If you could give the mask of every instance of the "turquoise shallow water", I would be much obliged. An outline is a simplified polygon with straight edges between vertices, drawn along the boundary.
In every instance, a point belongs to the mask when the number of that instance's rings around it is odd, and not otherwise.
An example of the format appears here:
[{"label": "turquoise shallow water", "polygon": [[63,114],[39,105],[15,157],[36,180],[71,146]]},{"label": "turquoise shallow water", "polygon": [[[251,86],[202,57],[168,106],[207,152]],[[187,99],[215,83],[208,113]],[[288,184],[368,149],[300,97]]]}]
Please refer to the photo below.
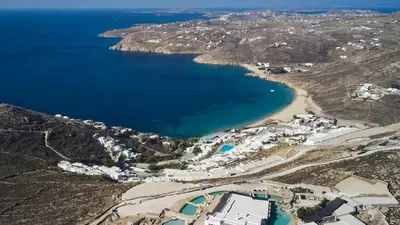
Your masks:
[{"label": "turquoise shallow water", "polygon": [[184,225],[185,223],[185,221],[177,219],[173,219],[175,220],[171,220],[162,224],[163,225]]},{"label": "turquoise shallow water", "polygon": [[283,211],[277,204],[272,204],[271,214],[269,222],[269,225],[287,225],[289,224],[291,220],[290,216]]},{"label": "turquoise shallow water", "polygon": [[191,201],[192,203],[199,204],[203,203],[205,201],[205,197],[204,196],[200,196],[196,198]]},{"label": "turquoise shallow water", "polygon": [[200,136],[221,130],[245,125],[277,111],[292,101],[294,92],[283,85],[243,76],[247,71],[240,67],[205,65],[193,62],[194,55],[166,55],[109,51],[109,47],[117,43],[120,39],[108,39],[96,37],[100,33],[112,29],[127,27],[142,23],[163,23],[201,18],[200,14],[173,14],[163,15],[136,13],[129,10],[8,10],[0,11],[0,40],[3,44],[0,50],[0,102],[16,105],[50,114],[63,114],[72,118],[100,120],[111,126],[115,125],[129,127],[142,132],[152,132],[179,138],[187,138],[193,136]]},{"label": "turquoise shallow water", "polygon": [[281,197],[276,195],[269,195],[269,198],[274,200],[279,201],[281,200]]},{"label": "turquoise shallow water", "polygon": [[224,153],[227,152],[228,152],[234,148],[234,146],[230,145],[225,145],[221,148],[220,152]]},{"label": "turquoise shallow water", "polygon": [[259,199],[266,199],[266,194],[255,194],[255,197]]},{"label": "turquoise shallow water", "polygon": [[194,206],[190,204],[185,204],[183,208],[181,209],[180,213],[187,215],[195,215],[196,211],[197,211],[197,207]]},{"label": "turquoise shallow water", "polygon": [[[283,211],[278,204],[272,203],[271,204],[272,208],[271,209],[271,214],[269,220],[269,224],[267,225],[287,225],[289,224],[291,220],[290,216]],[[197,207],[194,206],[186,203],[180,211],[182,214],[189,215],[195,215],[196,211],[197,211]],[[192,200],[193,203],[198,204],[202,203],[206,200],[204,196],[199,196]],[[222,194],[227,193],[227,191],[217,191],[209,194],[216,196],[219,195],[224,195]],[[264,199],[267,197],[266,194],[255,194],[255,197],[259,199]],[[273,195],[269,195],[268,197],[275,200],[279,201],[281,197],[279,196]],[[244,193],[244,192],[241,194],[248,195],[248,193]],[[176,225],[174,224],[169,224],[172,225]],[[242,192],[237,192],[240,193]]]},{"label": "turquoise shallow water", "polygon": [[211,193],[210,194],[215,196],[222,195],[228,192],[226,191],[219,191]]}]

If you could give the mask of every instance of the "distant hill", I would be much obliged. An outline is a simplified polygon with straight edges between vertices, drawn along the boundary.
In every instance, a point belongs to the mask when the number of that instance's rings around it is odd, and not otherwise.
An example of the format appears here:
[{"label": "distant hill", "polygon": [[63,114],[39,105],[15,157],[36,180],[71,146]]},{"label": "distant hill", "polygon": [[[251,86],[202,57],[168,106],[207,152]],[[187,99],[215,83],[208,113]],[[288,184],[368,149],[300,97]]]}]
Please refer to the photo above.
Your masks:
[{"label": "distant hill", "polygon": [[293,13],[278,13],[269,11],[234,13],[223,15],[214,20],[201,20],[160,25],[148,25],[106,32],[101,36],[108,37],[123,37],[121,41],[112,47],[113,50],[155,52],[170,54],[175,53],[195,53],[200,54],[195,60],[202,63],[244,65],[242,64],[269,63],[275,67],[289,66],[295,68],[299,68],[299,64],[314,63],[315,67],[306,69],[301,72],[288,73],[284,75],[273,75],[263,76],[269,79],[291,84],[306,90],[326,114],[347,119],[352,119],[381,124],[388,124],[400,121],[400,96],[386,96],[376,101],[354,101],[349,98],[350,93],[345,88],[349,85],[356,85],[371,83],[383,88],[400,87],[400,62],[399,35],[400,13],[386,14],[362,10],[346,10],[318,14],[304,15]]}]

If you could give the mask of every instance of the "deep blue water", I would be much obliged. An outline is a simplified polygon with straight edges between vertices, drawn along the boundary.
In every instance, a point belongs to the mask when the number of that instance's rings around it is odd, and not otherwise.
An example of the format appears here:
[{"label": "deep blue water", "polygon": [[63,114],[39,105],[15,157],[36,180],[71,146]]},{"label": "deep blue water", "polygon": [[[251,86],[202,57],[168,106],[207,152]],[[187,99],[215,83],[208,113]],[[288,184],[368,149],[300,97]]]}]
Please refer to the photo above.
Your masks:
[{"label": "deep blue water", "polygon": [[91,119],[104,122],[108,125],[120,125],[144,132],[153,132],[176,137],[200,136],[211,132],[243,125],[275,112],[291,102],[294,92],[282,85],[244,76],[247,71],[239,67],[218,66],[197,64],[192,61],[194,56],[184,55],[168,55],[137,53],[126,53],[107,50],[108,48],[120,40],[100,38],[96,35],[107,30],[128,27],[140,23],[162,23],[202,18],[200,14],[181,14],[158,16],[152,14],[134,13],[128,10],[101,11],[97,10],[31,11],[9,11],[0,11],[0,41],[3,45],[0,49],[0,102],[12,104],[50,114],[61,114],[80,119]]}]

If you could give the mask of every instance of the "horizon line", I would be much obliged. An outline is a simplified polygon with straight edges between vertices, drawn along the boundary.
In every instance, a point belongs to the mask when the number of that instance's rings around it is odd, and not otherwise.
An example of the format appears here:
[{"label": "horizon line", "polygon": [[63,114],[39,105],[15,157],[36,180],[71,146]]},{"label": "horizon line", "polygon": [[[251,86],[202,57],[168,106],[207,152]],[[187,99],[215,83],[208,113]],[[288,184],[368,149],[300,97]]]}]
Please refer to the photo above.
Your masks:
[{"label": "horizon line", "polygon": [[400,9],[400,6],[389,6],[359,7],[337,6],[333,7],[164,7],[156,8],[146,7],[142,8],[120,7],[87,7],[79,8],[69,7],[65,8],[51,7],[12,7],[0,8],[0,10],[17,9],[45,9],[43,10],[50,9],[54,9],[61,10],[59,9],[72,10],[76,10],[80,9],[84,10],[88,9],[93,10],[99,9],[103,9],[108,10],[106,9],[115,10],[115,9],[122,10],[208,10],[225,10],[234,9],[253,10],[255,9],[274,10],[278,9],[281,10],[285,9],[290,10],[318,10],[341,9],[352,9],[356,10],[358,9],[362,10],[369,9]]}]

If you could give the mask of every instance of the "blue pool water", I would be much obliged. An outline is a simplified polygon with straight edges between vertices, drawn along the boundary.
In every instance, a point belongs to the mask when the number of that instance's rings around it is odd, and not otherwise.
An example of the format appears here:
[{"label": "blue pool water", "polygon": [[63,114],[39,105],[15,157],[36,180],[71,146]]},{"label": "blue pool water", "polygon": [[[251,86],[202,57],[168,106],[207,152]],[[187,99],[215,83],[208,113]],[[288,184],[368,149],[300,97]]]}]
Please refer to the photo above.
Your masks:
[{"label": "blue pool water", "polygon": [[96,35],[108,30],[128,27],[143,23],[164,23],[204,18],[199,14],[176,14],[160,15],[149,13],[136,13],[131,10],[0,10],[0,41],[3,45],[0,49],[0,103],[7,103],[54,115],[60,113],[72,118],[91,119],[104,122],[110,126],[116,125],[128,127],[143,132],[152,132],[179,138],[187,138],[193,136],[202,136],[217,131],[244,125],[276,112],[291,102],[295,93],[292,90],[280,84],[244,76],[248,71],[240,67],[197,64],[193,61],[194,55],[168,55],[112,51],[108,49],[120,40],[113,38],[101,38]]},{"label": "blue pool water", "polygon": [[173,219],[175,220],[171,220],[162,224],[163,225],[185,225],[185,221],[177,219]]},{"label": "blue pool water", "polygon": [[226,191],[220,191],[211,193],[210,194],[214,196],[222,195],[228,192]]},{"label": "blue pool water", "polygon": [[180,211],[180,213],[187,215],[195,215],[196,211],[197,211],[197,207],[194,206],[190,204],[185,204],[183,208]]},{"label": "blue pool water", "polygon": [[191,201],[191,202],[196,204],[200,204],[204,202],[206,200],[204,196],[200,196],[196,198]]},{"label": "blue pool water", "polygon": [[233,149],[235,147],[231,145],[225,145],[221,148],[220,152],[224,153],[229,151]]},{"label": "blue pool water", "polygon": [[281,200],[281,197],[276,195],[269,195],[269,198],[274,200],[279,201]]},{"label": "blue pool water", "polygon": [[271,213],[269,223],[269,225],[287,225],[289,224],[291,220],[290,216],[283,211],[277,204],[272,203]]},{"label": "blue pool water", "polygon": [[255,194],[255,197],[259,199],[266,199],[266,194]]}]

